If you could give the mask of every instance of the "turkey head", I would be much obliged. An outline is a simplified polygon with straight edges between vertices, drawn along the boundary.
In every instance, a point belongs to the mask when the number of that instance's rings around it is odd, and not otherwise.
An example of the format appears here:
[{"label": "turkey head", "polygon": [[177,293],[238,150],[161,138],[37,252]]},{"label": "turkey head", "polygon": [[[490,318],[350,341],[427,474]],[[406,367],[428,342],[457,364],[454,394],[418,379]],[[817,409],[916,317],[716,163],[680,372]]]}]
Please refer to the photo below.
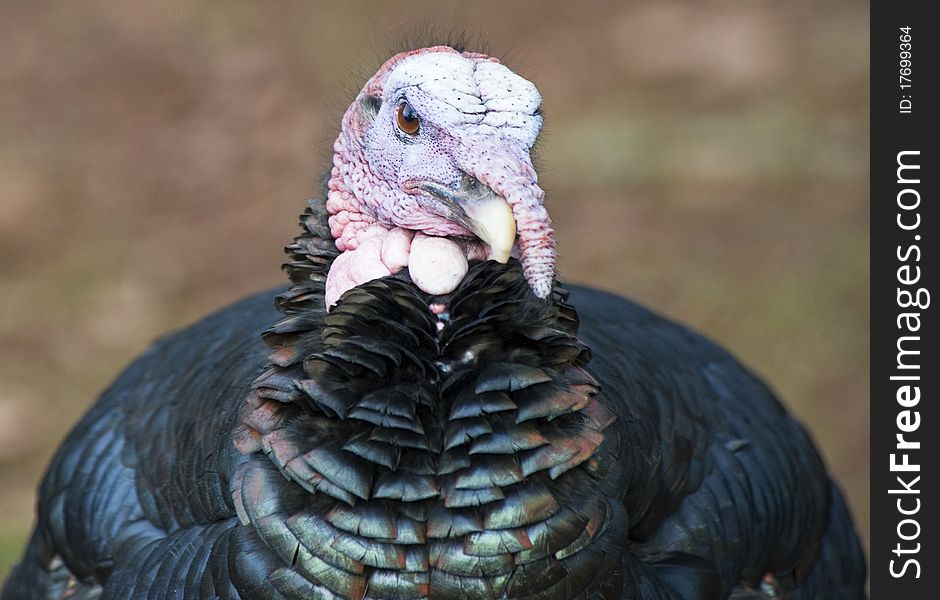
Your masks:
[{"label": "turkey head", "polygon": [[327,201],[331,233],[341,254],[331,266],[326,287],[326,305],[331,306],[350,288],[407,268],[414,283],[426,293],[438,295],[453,292],[466,274],[469,260],[495,260],[504,264],[513,255],[521,261],[526,281],[539,298],[549,296],[554,276],[554,238],[530,153],[541,128],[540,96],[534,85],[486,55],[439,46],[399,54],[388,60],[366,84],[346,112],[336,141]]}]

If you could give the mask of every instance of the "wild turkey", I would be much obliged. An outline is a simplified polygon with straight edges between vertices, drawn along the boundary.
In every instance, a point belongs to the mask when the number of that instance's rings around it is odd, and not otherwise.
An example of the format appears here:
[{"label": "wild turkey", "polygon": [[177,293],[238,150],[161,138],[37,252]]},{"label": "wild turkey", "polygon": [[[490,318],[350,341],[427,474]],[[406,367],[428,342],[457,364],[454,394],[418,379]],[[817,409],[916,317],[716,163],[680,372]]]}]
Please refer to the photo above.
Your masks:
[{"label": "wild turkey", "polygon": [[865,564],[849,513],[807,435],[760,382],[717,345],[622,298],[589,289],[554,285],[554,241],[529,153],[542,125],[536,88],[490,57],[441,46],[396,55],[370,79],[344,116],[323,200],[311,200],[301,220],[302,232],[288,248],[290,288],[251,297],[157,343],[116,380],[67,438],[41,485],[36,530],[2,597],[6,600],[40,598],[354,598],[603,598],[607,599],[864,598]]}]

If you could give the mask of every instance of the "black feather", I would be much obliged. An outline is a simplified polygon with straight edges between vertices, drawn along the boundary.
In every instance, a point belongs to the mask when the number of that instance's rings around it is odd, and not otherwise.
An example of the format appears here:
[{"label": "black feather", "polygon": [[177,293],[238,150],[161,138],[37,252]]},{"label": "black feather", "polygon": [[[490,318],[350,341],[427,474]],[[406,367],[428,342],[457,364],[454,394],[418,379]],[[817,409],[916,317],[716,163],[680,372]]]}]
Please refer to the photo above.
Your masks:
[{"label": "black feather", "polygon": [[543,598],[653,599],[755,597],[771,582],[790,598],[863,598],[865,562],[847,510],[805,431],[788,416],[769,390],[724,351],[698,335],[621,298],[583,288],[557,289],[548,302],[533,297],[518,264],[474,263],[458,289],[445,299],[450,317],[440,328],[424,294],[403,273],[356,287],[328,314],[323,304],[324,277],[335,255],[322,202],[313,200],[301,220],[305,231],[288,247],[291,288],[252,297],[161,341],[124,372],[76,427],[54,459],[41,488],[37,526],[23,561],[8,581],[3,599],[62,597],[89,598]]}]

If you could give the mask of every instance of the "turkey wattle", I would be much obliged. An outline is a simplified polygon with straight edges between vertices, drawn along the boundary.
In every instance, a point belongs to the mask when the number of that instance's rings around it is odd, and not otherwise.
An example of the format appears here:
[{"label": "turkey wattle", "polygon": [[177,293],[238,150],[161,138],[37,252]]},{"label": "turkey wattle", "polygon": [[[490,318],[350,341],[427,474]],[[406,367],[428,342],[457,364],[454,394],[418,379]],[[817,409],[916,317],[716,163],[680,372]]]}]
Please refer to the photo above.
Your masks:
[{"label": "turkey wattle", "polygon": [[394,56],[368,81],[343,118],[324,201],[310,200],[286,267],[292,286],[247,299],[157,343],[118,378],[66,439],[41,484],[37,525],[23,559],[6,584],[3,600],[42,598],[397,599],[446,598],[634,599],[863,598],[865,563],[849,514],[807,435],[763,385],[717,345],[622,298],[583,288],[554,286],[554,240],[529,153],[542,125],[536,88],[490,57],[436,46]]}]

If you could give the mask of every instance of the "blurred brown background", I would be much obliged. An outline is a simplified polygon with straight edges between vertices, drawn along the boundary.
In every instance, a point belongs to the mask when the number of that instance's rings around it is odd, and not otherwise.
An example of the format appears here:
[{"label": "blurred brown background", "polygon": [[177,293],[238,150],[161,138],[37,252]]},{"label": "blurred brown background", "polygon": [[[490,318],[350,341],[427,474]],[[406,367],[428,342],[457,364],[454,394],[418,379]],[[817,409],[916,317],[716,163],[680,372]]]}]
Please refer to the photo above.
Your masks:
[{"label": "blurred brown background", "polygon": [[501,1],[347,3],[125,0],[68,2],[0,0],[0,502],[0,580],[18,557],[31,524],[36,486],[48,459],[69,428],[121,368],[158,336],[256,290],[281,283],[282,246],[296,233],[296,219],[327,161],[341,111],[398,38],[423,23],[483,34],[495,54],[540,86],[547,120],[541,148],[542,174],[559,237],[562,276],[627,294],[718,339],[767,380],[811,430],[848,497],[866,540],[869,520],[868,257],[868,4],[854,0],[816,1],[592,2],[520,3]]}]

